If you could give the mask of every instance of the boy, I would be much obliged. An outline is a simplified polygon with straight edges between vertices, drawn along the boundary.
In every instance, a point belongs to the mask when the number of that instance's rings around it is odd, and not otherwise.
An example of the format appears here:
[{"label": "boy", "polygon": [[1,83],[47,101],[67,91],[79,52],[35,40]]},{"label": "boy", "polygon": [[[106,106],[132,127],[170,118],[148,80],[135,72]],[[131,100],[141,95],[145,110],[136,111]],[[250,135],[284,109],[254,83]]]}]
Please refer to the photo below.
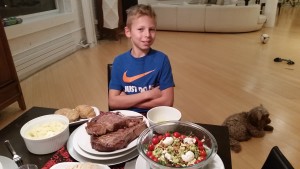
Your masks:
[{"label": "boy", "polygon": [[125,29],[125,36],[131,40],[132,49],[116,57],[113,63],[111,75],[111,80],[109,86],[109,107],[112,109],[127,109],[141,113],[145,113],[150,109],[157,106],[173,106],[174,96],[174,84],[171,66],[168,57],[162,52],[152,49],[151,46],[155,40],[156,28],[156,15],[151,6],[140,4],[127,9],[127,21]]}]

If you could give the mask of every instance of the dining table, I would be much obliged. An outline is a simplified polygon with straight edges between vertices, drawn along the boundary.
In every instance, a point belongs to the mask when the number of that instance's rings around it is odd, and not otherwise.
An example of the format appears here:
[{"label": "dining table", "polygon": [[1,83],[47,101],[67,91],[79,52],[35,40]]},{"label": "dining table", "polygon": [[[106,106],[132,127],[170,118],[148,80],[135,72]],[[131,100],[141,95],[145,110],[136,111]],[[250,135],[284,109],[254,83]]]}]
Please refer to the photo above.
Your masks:
[{"label": "dining table", "polygon": [[[77,162],[71,155],[69,158],[57,158],[59,152],[55,152],[43,155],[37,155],[30,152],[27,149],[24,141],[20,134],[20,130],[24,124],[33,119],[37,117],[54,113],[57,109],[52,108],[38,107],[33,107],[24,112],[24,113],[9,124],[7,126],[0,130],[0,156],[5,156],[12,159],[12,156],[4,144],[4,140],[9,140],[12,145],[17,153],[22,157],[24,163],[29,164],[36,164],[39,169],[46,169],[57,163],[68,161]],[[217,154],[221,159],[224,165],[225,169],[232,169],[231,156],[229,140],[229,135],[228,128],[225,126],[208,124],[204,124],[196,122],[193,122],[208,130],[215,138],[218,145],[218,149]],[[78,125],[72,125],[68,127],[71,134],[80,125]],[[109,166],[113,169],[116,168],[123,168],[126,162],[113,166]],[[63,155],[68,153],[66,145],[59,150]],[[58,159],[55,161],[52,159]]]}]

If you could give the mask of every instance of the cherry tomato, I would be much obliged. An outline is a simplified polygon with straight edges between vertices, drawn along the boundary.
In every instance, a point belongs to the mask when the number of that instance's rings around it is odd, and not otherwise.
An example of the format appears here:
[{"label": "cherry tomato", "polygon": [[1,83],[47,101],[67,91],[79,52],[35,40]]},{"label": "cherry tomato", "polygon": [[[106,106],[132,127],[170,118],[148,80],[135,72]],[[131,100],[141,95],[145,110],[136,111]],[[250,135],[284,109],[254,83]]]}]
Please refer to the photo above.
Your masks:
[{"label": "cherry tomato", "polygon": [[148,149],[150,151],[154,151],[155,147],[154,144],[149,144]]},{"label": "cherry tomato", "polygon": [[158,138],[160,140],[161,140],[165,137],[163,135],[159,135]]},{"label": "cherry tomato", "polygon": [[158,162],[158,158],[153,155],[152,154],[149,158],[156,162]]},{"label": "cherry tomato", "polygon": [[158,137],[153,137],[152,139],[152,143],[155,145],[159,143],[160,141]]},{"label": "cherry tomato", "polygon": [[147,151],[147,153],[146,153],[148,157],[152,156],[152,154],[153,156],[152,151]]},{"label": "cherry tomato", "polygon": [[171,135],[171,134],[167,132],[168,133],[165,133],[166,138],[167,137],[170,137]]},{"label": "cherry tomato", "polygon": [[154,155],[150,155],[149,158],[153,160],[155,157]]},{"label": "cherry tomato", "polygon": [[203,143],[200,141],[198,141],[198,147],[203,147]]},{"label": "cherry tomato", "polygon": [[196,161],[195,163],[199,163],[204,160],[205,160],[205,158],[200,156]]},{"label": "cherry tomato", "polygon": [[200,156],[202,157],[206,157],[207,155],[205,150],[201,150],[203,151],[200,151]]},{"label": "cherry tomato", "polygon": [[159,161],[157,157],[156,159],[155,155],[152,159],[154,162],[158,162]]},{"label": "cherry tomato", "polygon": [[182,135],[178,132],[175,132],[174,131],[173,136],[177,138],[181,136]]},{"label": "cherry tomato", "polygon": [[197,143],[200,142],[198,138],[199,137],[193,137],[195,138]]},{"label": "cherry tomato", "polygon": [[186,136],[185,135],[181,135],[180,137],[182,140],[186,138]]},{"label": "cherry tomato", "polygon": [[203,151],[204,149],[204,147],[202,146],[198,146],[199,151]]}]

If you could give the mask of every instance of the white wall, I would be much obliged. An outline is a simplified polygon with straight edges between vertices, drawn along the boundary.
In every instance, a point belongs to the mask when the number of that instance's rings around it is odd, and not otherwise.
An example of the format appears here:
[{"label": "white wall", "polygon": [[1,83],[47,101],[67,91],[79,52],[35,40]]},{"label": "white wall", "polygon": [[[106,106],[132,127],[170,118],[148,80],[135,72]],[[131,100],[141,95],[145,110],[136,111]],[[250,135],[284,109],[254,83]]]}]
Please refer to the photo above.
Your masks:
[{"label": "white wall", "polygon": [[79,41],[86,38],[85,27],[83,18],[82,5],[81,0],[60,0],[61,5],[63,8],[57,13],[48,13],[42,16],[27,18],[23,18],[23,23],[21,24],[5,27],[6,34],[16,67],[19,78],[23,79],[54,62],[72,53],[80,48],[78,45]]}]

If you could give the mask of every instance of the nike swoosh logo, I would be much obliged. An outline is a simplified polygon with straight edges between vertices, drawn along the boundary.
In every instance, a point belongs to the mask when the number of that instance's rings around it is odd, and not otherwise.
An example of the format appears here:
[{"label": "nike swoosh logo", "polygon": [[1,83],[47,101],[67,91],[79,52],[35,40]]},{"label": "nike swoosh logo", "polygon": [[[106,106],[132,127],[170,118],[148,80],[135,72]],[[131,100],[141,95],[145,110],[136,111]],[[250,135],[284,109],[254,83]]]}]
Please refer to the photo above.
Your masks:
[{"label": "nike swoosh logo", "polygon": [[130,83],[143,77],[149,74],[155,70],[153,70],[140,74],[130,77],[127,76],[127,72],[128,71],[124,72],[123,77],[123,81],[127,83]]}]

